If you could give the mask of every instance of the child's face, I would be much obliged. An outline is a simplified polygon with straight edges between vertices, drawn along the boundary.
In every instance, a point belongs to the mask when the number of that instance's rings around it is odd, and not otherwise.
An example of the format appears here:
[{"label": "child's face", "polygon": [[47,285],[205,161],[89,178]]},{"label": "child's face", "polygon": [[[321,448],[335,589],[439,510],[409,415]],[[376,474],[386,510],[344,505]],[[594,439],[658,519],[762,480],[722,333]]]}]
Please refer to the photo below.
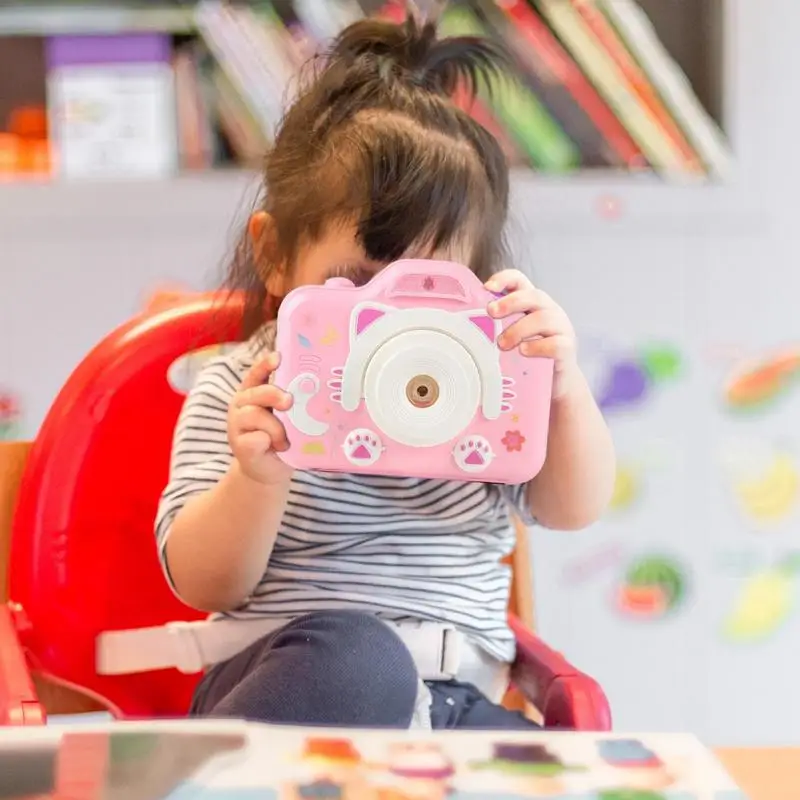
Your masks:
[{"label": "child's face", "polygon": [[[304,285],[324,283],[328,278],[340,276],[350,279],[357,285],[363,285],[388,264],[369,259],[357,239],[354,225],[332,229],[315,242],[302,247],[299,252],[293,268],[290,272],[286,291]],[[469,254],[466,247],[452,246],[434,254],[424,248],[414,248],[402,256],[405,258],[431,258],[469,263]]]}]

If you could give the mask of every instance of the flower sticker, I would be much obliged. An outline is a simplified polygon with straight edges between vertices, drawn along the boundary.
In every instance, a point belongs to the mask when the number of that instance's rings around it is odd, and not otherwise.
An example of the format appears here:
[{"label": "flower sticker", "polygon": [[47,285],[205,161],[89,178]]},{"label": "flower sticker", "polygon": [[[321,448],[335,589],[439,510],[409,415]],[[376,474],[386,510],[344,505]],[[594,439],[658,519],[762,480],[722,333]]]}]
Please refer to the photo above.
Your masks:
[{"label": "flower sticker", "polygon": [[501,442],[505,447],[508,452],[520,452],[526,440],[519,430],[508,430],[505,434]]},{"label": "flower sticker", "polygon": [[15,396],[10,393],[0,391],[0,441],[12,440],[16,435],[21,416],[19,404]]}]

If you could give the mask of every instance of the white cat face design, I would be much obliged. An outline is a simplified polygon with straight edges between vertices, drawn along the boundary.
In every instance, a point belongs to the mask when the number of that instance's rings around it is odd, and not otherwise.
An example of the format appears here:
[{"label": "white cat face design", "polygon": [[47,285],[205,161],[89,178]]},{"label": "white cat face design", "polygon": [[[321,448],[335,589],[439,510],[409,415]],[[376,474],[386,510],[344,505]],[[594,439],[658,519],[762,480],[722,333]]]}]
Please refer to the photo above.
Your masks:
[{"label": "white cat face design", "polygon": [[431,309],[408,309],[402,310],[395,307],[379,303],[365,302],[356,306],[351,314],[349,335],[351,344],[360,336],[364,334],[373,324],[389,315],[401,315],[407,318],[409,322],[404,321],[403,328],[410,328],[411,314],[416,311],[435,311],[445,317],[462,318],[466,317],[472,325],[484,335],[489,343],[495,344],[501,331],[500,322],[488,315],[484,309],[476,309],[460,312],[449,312]]},{"label": "white cat face design", "polygon": [[368,362],[380,347],[401,333],[416,330],[438,330],[449,335],[467,350],[479,372],[481,384],[481,407],[486,420],[496,420],[503,409],[503,381],[500,369],[500,355],[496,343],[501,330],[500,322],[490,317],[484,308],[457,312],[450,312],[430,307],[414,307],[402,309],[380,303],[366,302],[356,306],[351,313],[349,329],[350,352],[343,368],[341,402],[345,411],[355,411],[361,401],[364,373]]}]

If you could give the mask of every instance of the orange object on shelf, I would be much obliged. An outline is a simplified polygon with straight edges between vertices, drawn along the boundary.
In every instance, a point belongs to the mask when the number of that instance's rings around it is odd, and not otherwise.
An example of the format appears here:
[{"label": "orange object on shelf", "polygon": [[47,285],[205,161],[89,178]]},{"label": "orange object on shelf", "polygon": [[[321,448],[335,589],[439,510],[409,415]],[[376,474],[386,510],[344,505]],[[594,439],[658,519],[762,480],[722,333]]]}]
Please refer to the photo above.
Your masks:
[{"label": "orange object on shelf", "polygon": [[8,128],[10,132],[22,139],[40,141],[48,139],[48,125],[46,109],[41,106],[21,106],[11,111],[8,120]]},{"label": "orange object on shelf", "polygon": [[18,137],[10,133],[0,132],[0,176],[15,174],[17,170],[18,157],[20,142]]}]

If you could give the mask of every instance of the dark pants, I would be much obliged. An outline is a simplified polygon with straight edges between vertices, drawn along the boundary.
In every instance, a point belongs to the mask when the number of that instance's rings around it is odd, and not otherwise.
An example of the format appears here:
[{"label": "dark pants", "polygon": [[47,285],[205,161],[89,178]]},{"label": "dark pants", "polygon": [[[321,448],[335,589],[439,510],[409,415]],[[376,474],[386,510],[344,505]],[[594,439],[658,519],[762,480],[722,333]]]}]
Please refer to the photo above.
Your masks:
[{"label": "dark pants", "polygon": [[[215,666],[204,676],[196,690],[190,713],[195,716],[224,717],[276,723],[354,727],[408,728],[415,709],[419,679],[411,655],[397,634],[374,616],[360,612],[332,611],[303,616],[260,640],[228,661]],[[538,727],[520,714],[493,704],[471,685],[450,681],[427,683],[432,695],[431,720],[434,729],[530,729]]]}]

